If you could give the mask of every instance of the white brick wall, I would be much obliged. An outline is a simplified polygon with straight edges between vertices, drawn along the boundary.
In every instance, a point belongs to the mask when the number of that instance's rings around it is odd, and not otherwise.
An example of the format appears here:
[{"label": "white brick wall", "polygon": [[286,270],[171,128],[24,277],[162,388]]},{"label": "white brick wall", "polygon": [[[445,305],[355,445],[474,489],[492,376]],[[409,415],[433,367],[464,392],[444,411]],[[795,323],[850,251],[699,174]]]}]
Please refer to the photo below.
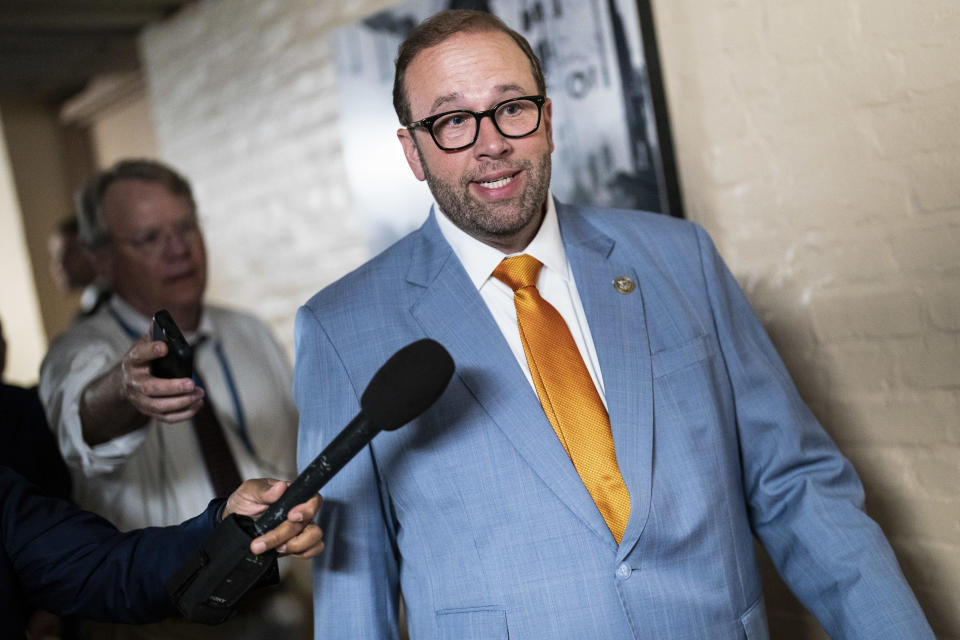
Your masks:
[{"label": "white brick wall", "polygon": [[[954,0],[809,0],[799,3],[776,0],[743,0],[707,3],[653,0],[688,215],[710,229],[772,335],[806,399],[861,474],[866,486],[868,508],[888,534],[907,574],[940,638],[960,638],[960,251],[960,53],[960,5]],[[815,638],[793,600],[775,583],[768,596],[774,638]]]},{"label": "white brick wall", "polygon": [[385,5],[383,1],[341,3],[308,1],[212,0],[195,4],[175,18],[148,31],[141,41],[160,156],[181,170],[194,184],[210,254],[211,274],[208,298],[251,310],[270,322],[292,353],[292,318],[298,306],[317,290],[367,259],[365,231],[353,223],[337,125],[339,102],[332,54],[324,37],[328,29]]},{"label": "white brick wall", "polygon": [[[960,638],[960,327],[960,64],[960,4],[953,0],[728,0],[706,3],[695,0],[653,0],[687,213],[710,230],[772,335],[807,401],[864,477],[869,509],[886,531],[940,638]],[[339,139],[334,65],[323,34],[391,2],[203,0],[170,22],[151,29],[142,40],[160,153],[190,176],[196,185],[212,257],[211,297],[249,308],[271,321],[289,346],[294,309],[313,292],[367,258],[365,231],[353,222]],[[820,634],[781,586],[772,580],[767,593],[774,638],[815,638]]]}]

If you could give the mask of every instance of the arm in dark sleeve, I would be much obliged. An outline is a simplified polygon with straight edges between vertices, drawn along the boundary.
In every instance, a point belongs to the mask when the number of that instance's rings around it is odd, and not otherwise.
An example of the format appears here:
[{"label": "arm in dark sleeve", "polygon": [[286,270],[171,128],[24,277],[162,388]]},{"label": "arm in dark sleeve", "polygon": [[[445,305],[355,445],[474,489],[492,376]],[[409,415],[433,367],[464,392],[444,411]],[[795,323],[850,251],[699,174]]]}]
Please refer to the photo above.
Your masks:
[{"label": "arm in dark sleeve", "polygon": [[0,466],[0,532],[2,536],[4,561],[14,574],[13,580],[26,602],[62,615],[80,615],[90,619],[137,624],[159,620],[177,614],[165,592],[164,583],[180,563],[196,550],[214,527],[220,500],[213,501],[204,513],[177,526],[144,529],[121,533],[109,522],[66,501],[42,496],[35,487],[7,468]]}]

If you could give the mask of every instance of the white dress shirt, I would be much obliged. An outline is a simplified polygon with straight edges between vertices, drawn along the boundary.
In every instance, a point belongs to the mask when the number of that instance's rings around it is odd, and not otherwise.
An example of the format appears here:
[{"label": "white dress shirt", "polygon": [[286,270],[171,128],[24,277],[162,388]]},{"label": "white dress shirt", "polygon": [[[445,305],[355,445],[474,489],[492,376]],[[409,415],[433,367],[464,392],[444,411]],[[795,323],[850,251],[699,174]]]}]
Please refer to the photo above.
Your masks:
[{"label": "white dress shirt", "polygon": [[[122,530],[176,524],[203,511],[214,495],[190,420],[172,425],[151,420],[142,428],[92,447],[83,438],[79,410],[80,397],[87,385],[117,363],[134,341],[149,330],[150,321],[115,295],[106,304],[53,341],[41,368],[39,391],[50,424],[73,478],[76,501],[83,507],[105,516]],[[292,372],[285,354],[265,325],[249,315],[213,306],[204,306],[198,331],[186,336],[189,341],[201,335],[207,337],[195,350],[195,367],[204,380],[207,397],[213,406],[243,478],[270,476],[289,480],[294,478],[297,416],[292,397]]]},{"label": "white dress shirt", "polygon": [[[569,329],[601,398],[606,406],[602,377],[593,341],[573,275],[565,254],[553,197],[549,194],[547,200],[547,211],[540,228],[534,238],[522,252],[510,255],[529,254],[543,264],[538,277],[537,288],[541,296],[559,312]],[[518,328],[513,291],[505,284],[491,275],[502,260],[509,256],[479,241],[457,227],[443,214],[438,204],[435,204],[440,231],[458,257],[491,313],[531,386],[535,390]]]}]

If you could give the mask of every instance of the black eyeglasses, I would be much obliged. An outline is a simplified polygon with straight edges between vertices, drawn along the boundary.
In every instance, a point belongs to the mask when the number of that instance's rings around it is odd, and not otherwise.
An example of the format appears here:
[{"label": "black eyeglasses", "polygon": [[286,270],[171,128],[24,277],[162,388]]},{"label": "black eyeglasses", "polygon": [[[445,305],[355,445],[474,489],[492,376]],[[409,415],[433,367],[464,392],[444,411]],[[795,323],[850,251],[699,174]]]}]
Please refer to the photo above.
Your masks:
[{"label": "black eyeglasses", "polygon": [[545,96],[535,95],[508,99],[501,102],[489,109],[481,112],[462,110],[451,111],[433,115],[407,125],[408,131],[420,127],[427,129],[438,148],[447,151],[456,151],[472,146],[478,137],[480,122],[483,117],[489,116],[500,134],[508,138],[519,138],[529,135],[538,129],[541,117],[542,106],[546,100]]}]

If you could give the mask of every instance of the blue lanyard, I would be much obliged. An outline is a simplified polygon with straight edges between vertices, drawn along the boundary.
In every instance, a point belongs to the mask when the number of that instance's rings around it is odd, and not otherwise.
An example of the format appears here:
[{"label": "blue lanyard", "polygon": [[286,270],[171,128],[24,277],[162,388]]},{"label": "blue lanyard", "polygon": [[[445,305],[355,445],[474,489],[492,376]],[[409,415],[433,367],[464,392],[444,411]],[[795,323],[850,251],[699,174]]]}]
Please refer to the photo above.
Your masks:
[{"label": "blue lanyard", "polygon": [[[237,420],[237,433],[249,453],[255,456],[255,451],[247,433],[245,419],[234,378],[219,340],[213,340],[214,350],[221,367],[225,381],[233,403]],[[108,311],[124,332],[132,339],[137,340],[142,336],[135,329],[125,322],[113,308],[108,305]]]}]

